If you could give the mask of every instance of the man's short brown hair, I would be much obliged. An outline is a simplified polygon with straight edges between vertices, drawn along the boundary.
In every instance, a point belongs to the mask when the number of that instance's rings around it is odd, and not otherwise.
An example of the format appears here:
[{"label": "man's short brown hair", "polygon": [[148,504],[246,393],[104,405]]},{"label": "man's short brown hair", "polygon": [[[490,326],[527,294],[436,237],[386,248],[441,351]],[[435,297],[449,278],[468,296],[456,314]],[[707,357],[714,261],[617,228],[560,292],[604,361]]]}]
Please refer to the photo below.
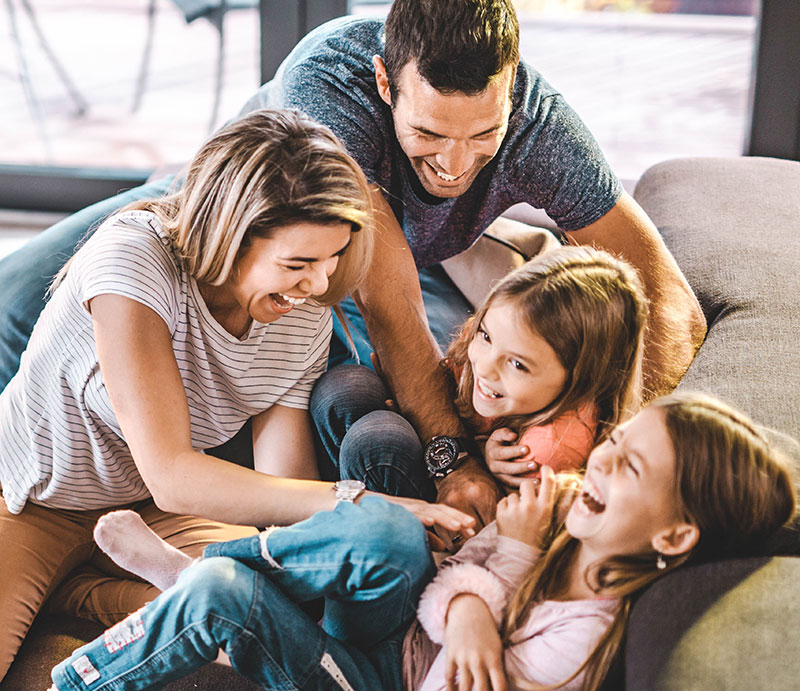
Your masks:
[{"label": "man's short brown hair", "polygon": [[395,0],[387,18],[385,28],[385,52],[384,57],[388,79],[393,99],[397,96],[397,80],[403,67],[413,61],[421,77],[437,90],[445,93],[458,92],[472,95],[482,92],[493,78],[509,64],[516,65],[519,60],[519,24],[511,0]]}]

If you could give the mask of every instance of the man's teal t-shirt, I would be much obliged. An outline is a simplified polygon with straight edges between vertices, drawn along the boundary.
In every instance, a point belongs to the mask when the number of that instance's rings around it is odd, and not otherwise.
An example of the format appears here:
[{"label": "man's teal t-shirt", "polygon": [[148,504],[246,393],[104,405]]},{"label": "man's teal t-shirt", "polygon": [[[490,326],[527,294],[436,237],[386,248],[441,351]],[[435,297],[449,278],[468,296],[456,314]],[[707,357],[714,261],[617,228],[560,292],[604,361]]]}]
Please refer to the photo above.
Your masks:
[{"label": "man's teal t-shirt", "polygon": [[606,214],[616,203],[623,189],[590,132],[566,101],[532,68],[522,60],[517,72],[508,131],[497,154],[479,174],[467,192],[457,198],[443,199],[431,196],[422,187],[395,136],[391,108],[379,98],[372,61],[374,55],[383,56],[383,20],[347,17],[330,21],[308,34],[282,63],[275,76],[246,105],[241,114],[263,107],[297,108],[330,128],[344,143],[369,180],[381,186],[402,227],[419,269],[427,267],[467,249],[500,214],[521,201],[545,210],[563,231],[582,228]]}]

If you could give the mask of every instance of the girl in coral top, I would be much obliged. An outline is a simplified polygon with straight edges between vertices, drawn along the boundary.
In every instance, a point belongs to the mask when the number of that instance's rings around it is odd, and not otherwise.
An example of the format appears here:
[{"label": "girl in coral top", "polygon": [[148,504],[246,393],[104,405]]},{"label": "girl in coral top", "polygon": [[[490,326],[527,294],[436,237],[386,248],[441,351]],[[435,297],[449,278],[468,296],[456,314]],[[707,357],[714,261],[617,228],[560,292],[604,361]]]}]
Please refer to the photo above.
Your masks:
[{"label": "girl in coral top", "polygon": [[613,427],[636,411],[640,405],[642,341],[648,310],[638,277],[628,264],[602,251],[581,247],[562,247],[545,253],[510,274],[494,288],[474,316],[467,321],[448,351],[443,365],[453,374],[456,407],[478,441],[483,442],[488,467],[505,486],[517,488],[524,477],[536,477],[542,465],[550,466],[556,473],[581,469],[594,445],[602,441]]},{"label": "girl in coral top", "polygon": [[[482,456],[498,484],[498,500],[503,490],[516,489],[525,476],[537,476],[540,466],[547,465],[559,472],[581,469],[592,447],[603,441],[611,429],[638,410],[641,397],[642,342],[647,318],[647,305],[638,277],[629,264],[602,251],[584,247],[565,246],[543,253],[517,269],[500,281],[461,329],[442,361],[452,387],[451,395],[466,429],[465,439],[444,438],[443,442],[458,442],[473,460]],[[336,476],[363,481],[369,490],[448,502],[435,485],[465,462],[466,454],[430,453],[436,437],[425,446],[412,425],[390,402],[391,395],[379,374],[362,365],[348,365],[334,368],[318,380],[312,397],[328,414],[315,416],[319,438],[328,458],[319,458],[322,467],[333,462]],[[442,531],[439,546],[453,552],[462,544],[458,535]]]}]

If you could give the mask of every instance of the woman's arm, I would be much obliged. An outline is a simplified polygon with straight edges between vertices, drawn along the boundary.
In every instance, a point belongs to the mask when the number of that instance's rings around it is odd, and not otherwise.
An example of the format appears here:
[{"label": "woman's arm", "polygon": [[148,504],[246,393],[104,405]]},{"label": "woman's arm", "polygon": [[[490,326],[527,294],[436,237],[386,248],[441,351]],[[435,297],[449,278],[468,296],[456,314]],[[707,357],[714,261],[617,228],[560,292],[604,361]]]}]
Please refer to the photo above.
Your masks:
[{"label": "woman's arm", "polygon": [[328,484],[270,477],[196,451],[191,446],[189,408],[167,325],[154,311],[139,302],[113,294],[103,294],[92,299],[90,304],[101,371],[114,411],[138,469],[159,508],[169,512],[200,515],[224,522],[247,525],[294,522],[306,518],[316,511],[334,508],[335,498]]},{"label": "woman's arm", "polygon": [[275,405],[253,418],[253,435],[255,470],[272,476],[316,480],[320,479],[313,441],[310,417],[307,410]]},{"label": "woman's arm", "polygon": [[[225,522],[244,525],[288,524],[304,519],[318,511],[335,508],[336,500],[330,483],[276,477],[242,467],[196,451],[191,446],[189,409],[167,325],[154,311],[139,302],[113,294],[103,294],[92,299],[90,304],[101,371],[114,411],[138,469],[159,508],[169,512],[198,515]],[[449,530],[471,532],[472,519],[451,508],[408,499],[385,497],[408,509],[427,526],[440,525]]]},{"label": "woman's arm", "polygon": [[[336,499],[330,483],[274,477],[195,451],[191,443],[189,408],[167,325],[153,310],[136,301],[118,295],[104,294],[92,299],[90,304],[101,371],[111,402],[134,461],[157,506],[167,512],[199,515],[215,520],[242,525],[288,524],[307,518],[318,511],[335,508]],[[410,511],[426,526],[438,525],[452,531],[472,534],[473,519],[450,507],[397,497],[385,497]]]}]

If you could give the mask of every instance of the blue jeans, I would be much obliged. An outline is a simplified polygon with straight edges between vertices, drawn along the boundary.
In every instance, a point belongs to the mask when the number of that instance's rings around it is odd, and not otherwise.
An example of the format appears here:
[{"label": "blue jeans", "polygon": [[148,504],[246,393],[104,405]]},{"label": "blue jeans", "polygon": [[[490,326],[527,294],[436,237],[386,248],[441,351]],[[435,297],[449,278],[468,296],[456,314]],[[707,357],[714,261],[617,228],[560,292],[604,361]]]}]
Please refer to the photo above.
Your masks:
[{"label": "blue jeans", "polygon": [[[318,380],[312,393],[310,409],[315,429],[315,441],[321,476],[325,479],[360,479],[369,489],[398,496],[406,496],[435,501],[436,490],[424,467],[422,445],[412,425],[402,416],[387,409],[385,403],[392,395],[372,369],[370,355],[373,350],[363,318],[350,298],[341,303],[358,356],[348,347],[344,330],[338,318],[334,318],[334,330],[327,372]],[[471,307],[440,265],[420,270],[419,277],[426,311],[431,331],[443,351],[471,312]]]},{"label": "blue jeans", "polygon": [[[439,345],[444,351],[473,309],[439,264],[418,271],[419,280],[425,308],[431,332]],[[347,297],[340,305],[346,318],[357,356],[352,351],[348,343],[344,329],[338,317],[334,317],[334,336],[332,340],[329,361],[329,368],[341,364],[361,364],[372,368],[370,355],[373,351],[364,320],[352,299]]]},{"label": "blue jeans", "polygon": [[[420,592],[436,572],[422,525],[412,514],[377,497],[365,497],[358,505],[340,503],[333,512],[321,512],[303,522],[273,531],[265,541],[269,559],[262,555],[261,536],[208,546],[203,560],[184,571],[175,586],[57,666],[51,676],[60,691],[157,689],[215,659],[220,648],[228,654],[234,669],[266,689],[376,691],[402,689],[401,660],[402,639],[414,616]],[[309,618],[297,604],[321,597],[325,598],[325,616],[321,626]],[[88,684],[82,682],[78,669],[89,670]]]},{"label": "blue jeans", "polygon": [[360,365],[344,364],[328,370],[316,383],[311,395],[310,410],[316,431],[317,455],[322,477],[326,479],[355,479],[363,481],[369,489],[397,496],[406,496],[434,501],[436,497],[436,489],[425,468],[423,461],[423,446],[414,428],[404,417],[386,408],[385,402],[390,394],[381,378],[372,370]]}]

